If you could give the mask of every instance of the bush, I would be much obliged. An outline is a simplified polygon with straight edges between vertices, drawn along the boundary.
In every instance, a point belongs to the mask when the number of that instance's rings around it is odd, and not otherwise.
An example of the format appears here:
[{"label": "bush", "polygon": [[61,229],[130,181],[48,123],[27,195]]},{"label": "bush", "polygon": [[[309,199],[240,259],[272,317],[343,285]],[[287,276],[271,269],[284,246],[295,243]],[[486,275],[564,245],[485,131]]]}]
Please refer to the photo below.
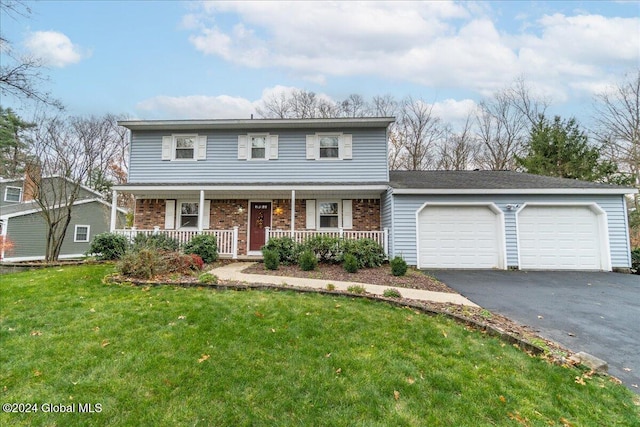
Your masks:
[{"label": "bush", "polygon": [[296,264],[300,249],[300,245],[295,242],[294,240],[289,237],[284,237],[280,238],[271,238],[262,249],[264,255],[264,250],[270,250],[278,253],[280,262],[284,265],[289,265]]},{"label": "bush", "polygon": [[102,233],[95,236],[91,243],[88,253],[91,254],[96,254],[98,260],[117,260],[123,257],[127,251],[128,245],[127,239],[122,235],[111,233]]},{"label": "bush", "polygon": [[341,245],[343,259],[348,254],[354,255],[358,263],[358,268],[370,268],[379,267],[384,261],[386,257],[382,246],[372,239],[361,239],[357,240],[344,240]]},{"label": "bush", "polygon": [[632,250],[631,254],[632,260],[632,272],[633,272],[640,275],[640,248],[635,248],[637,249]]},{"label": "bush", "polygon": [[198,277],[198,282],[204,284],[217,284],[218,282],[218,277],[212,274],[212,273],[207,272],[202,274]]},{"label": "bush", "polygon": [[179,248],[179,242],[176,240],[163,233],[160,233],[152,235],[140,234],[136,235],[134,242],[134,250],[138,250],[142,248],[151,248],[162,251],[177,251]]},{"label": "bush", "polygon": [[356,273],[358,270],[358,261],[354,255],[351,254],[347,254],[344,256],[343,267],[347,272],[352,273]]},{"label": "bush", "polygon": [[195,254],[201,257],[205,263],[212,263],[218,259],[217,238],[212,234],[199,234],[191,239],[184,247],[184,252],[187,254]]},{"label": "bush", "polygon": [[277,270],[279,266],[280,262],[280,254],[275,250],[271,250],[263,248],[262,250],[264,263],[265,268],[269,270]]},{"label": "bush", "polygon": [[318,260],[316,256],[313,252],[309,250],[304,250],[299,257],[298,263],[301,270],[306,271],[310,271],[315,270],[318,264]]},{"label": "bush", "polygon": [[118,272],[124,276],[140,279],[150,279],[155,276],[172,273],[189,274],[201,270],[204,265],[202,258],[194,254],[182,254],[178,252],[173,252],[159,251],[151,247],[140,249],[126,254],[117,265]]},{"label": "bush", "polygon": [[304,251],[309,251],[316,255],[316,256],[320,262],[333,263],[337,263],[341,262],[341,241],[339,238],[321,235],[317,235],[306,240],[302,246]]},{"label": "bush", "polygon": [[359,294],[363,294],[367,291],[366,290],[363,286],[359,285],[352,285],[347,288],[347,291],[351,293]]},{"label": "bush", "polygon": [[407,270],[407,264],[405,260],[399,256],[395,256],[390,262],[392,274],[395,276],[403,276],[406,274]]},{"label": "bush", "polygon": [[389,298],[400,298],[402,297],[400,293],[397,289],[393,288],[387,288],[389,289],[385,289],[383,293],[383,296]]}]

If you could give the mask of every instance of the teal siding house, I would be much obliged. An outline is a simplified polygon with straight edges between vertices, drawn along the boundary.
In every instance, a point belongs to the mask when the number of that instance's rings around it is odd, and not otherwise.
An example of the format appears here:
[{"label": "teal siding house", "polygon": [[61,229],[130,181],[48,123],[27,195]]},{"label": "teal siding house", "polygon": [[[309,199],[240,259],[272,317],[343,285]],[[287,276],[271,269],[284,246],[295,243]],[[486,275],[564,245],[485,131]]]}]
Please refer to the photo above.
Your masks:
[{"label": "teal siding house", "polygon": [[[42,260],[45,256],[46,234],[47,227],[38,206],[33,200],[33,190],[29,185],[29,181],[24,179],[0,180],[0,238],[3,243],[0,247],[0,260],[4,262],[12,262]],[[83,186],[80,190],[80,196],[73,206],[70,223],[62,244],[60,259],[68,259],[81,258],[88,251],[91,241],[95,235],[109,231],[111,212],[111,205],[105,201],[100,194]],[[125,210],[116,209],[116,222],[122,227],[125,223]],[[60,181],[61,185],[65,178],[57,177],[46,177],[42,179],[48,179]]]}]

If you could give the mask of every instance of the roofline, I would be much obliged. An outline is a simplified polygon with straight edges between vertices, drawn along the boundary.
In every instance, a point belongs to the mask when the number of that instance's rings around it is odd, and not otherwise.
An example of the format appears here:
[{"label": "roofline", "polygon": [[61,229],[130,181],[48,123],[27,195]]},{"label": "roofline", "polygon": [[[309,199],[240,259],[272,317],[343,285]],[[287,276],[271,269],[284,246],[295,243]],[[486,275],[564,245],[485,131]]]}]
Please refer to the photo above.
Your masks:
[{"label": "roofline", "polygon": [[206,129],[295,129],[312,127],[317,128],[375,128],[386,127],[395,121],[395,117],[363,117],[359,118],[297,119],[212,119],[200,120],[196,119],[186,120],[121,120],[116,123],[130,130],[183,130]]},{"label": "roofline", "polygon": [[244,191],[262,191],[266,190],[273,191],[289,191],[293,190],[302,191],[356,191],[360,190],[367,191],[378,191],[382,192],[388,189],[387,184],[364,184],[356,185],[352,184],[342,185],[338,184],[322,185],[315,184],[307,185],[301,184],[295,185],[287,184],[265,185],[244,185],[240,186],[236,184],[212,185],[204,185],[200,184],[194,185],[185,184],[181,185],[155,185],[142,184],[138,185],[114,185],[112,188],[117,191],[121,191],[125,192],[130,191],[191,191],[195,190],[212,191],[233,191],[237,192]]},{"label": "roofline", "polygon": [[622,195],[638,193],[638,189],[632,188],[538,188],[525,189],[521,188],[509,189],[497,189],[493,188],[487,189],[482,188],[474,189],[429,189],[407,188],[394,188],[392,185],[392,193],[402,195],[471,195],[494,194],[560,194],[571,195],[580,194],[603,195]]},{"label": "roofline", "polygon": [[[75,185],[76,183],[72,180],[67,177],[56,174],[51,175],[46,175],[41,177],[41,179],[45,179],[58,178],[62,179],[70,183]],[[88,187],[83,184],[79,184],[80,188],[81,188],[99,197],[103,197],[103,195],[97,191],[92,189]],[[19,178],[5,179],[0,179],[0,183],[13,182],[22,181],[23,183],[25,179],[23,176]]]},{"label": "roofline", "polygon": [[[4,220],[22,216],[29,215],[42,211],[42,207],[37,207],[39,208],[35,208],[23,211],[16,212],[0,216],[0,220]],[[112,207],[112,204],[105,201],[101,198],[93,198],[89,199],[84,199],[75,201],[72,206],[80,205],[92,202],[98,202],[108,207]],[[67,204],[62,204],[54,205],[47,208],[49,209],[59,209],[65,207]],[[116,209],[122,213],[126,215],[127,210],[117,207]]]}]

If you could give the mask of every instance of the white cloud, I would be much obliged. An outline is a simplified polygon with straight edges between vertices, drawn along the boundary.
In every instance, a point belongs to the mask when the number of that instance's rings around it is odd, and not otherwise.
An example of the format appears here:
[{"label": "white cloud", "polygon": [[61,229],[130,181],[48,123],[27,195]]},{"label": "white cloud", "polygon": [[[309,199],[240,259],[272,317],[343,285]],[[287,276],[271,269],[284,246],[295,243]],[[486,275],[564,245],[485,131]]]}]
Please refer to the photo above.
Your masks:
[{"label": "white cloud", "polygon": [[488,95],[512,82],[514,78],[525,74],[530,83],[556,99],[566,99],[571,91],[589,87],[591,83],[622,69],[636,67],[640,59],[640,17],[612,18],[599,15],[580,14],[573,16],[558,14],[534,17],[529,11],[527,25],[511,33],[498,27],[491,8],[473,3],[430,2],[202,2],[199,9],[194,7],[184,20],[192,30],[190,41],[196,49],[206,55],[213,55],[235,64],[253,68],[279,68],[316,83],[322,83],[334,76],[375,76],[416,83],[431,87],[444,86],[472,90],[482,95]]},{"label": "white cloud", "polygon": [[249,118],[251,114],[255,112],[255,103],[243,98],[227,96],[228,95],[212,96],[195,95],[193,96],[174,97],[166,96],[158,96],[139,102],[136,107],[144,118],[173,119],[214,119]]},{"label": "white cloud", "polygon": [[455,127],[460,128],[464,125],[469,114],[473,113],[477,106],[476,102],[470,99],[464,99],[459,101],[454,99],[447,99],[440,102],[434,102],[432,105],[433,109],[432,110],[433,114],[440,118],[445,123],[451,124]]},{"label": "white cloud", "polygon": [[26,47],[32,55],[42,59],[45,63],[52,66],[61,68],[71,64],[77,63],[85,57],[90,56],[90,52],[83,52],[79,46],[72,43],[70,39],[64,34],[56,31],[37,31],[30,34],[28,38],[24,41]]}]

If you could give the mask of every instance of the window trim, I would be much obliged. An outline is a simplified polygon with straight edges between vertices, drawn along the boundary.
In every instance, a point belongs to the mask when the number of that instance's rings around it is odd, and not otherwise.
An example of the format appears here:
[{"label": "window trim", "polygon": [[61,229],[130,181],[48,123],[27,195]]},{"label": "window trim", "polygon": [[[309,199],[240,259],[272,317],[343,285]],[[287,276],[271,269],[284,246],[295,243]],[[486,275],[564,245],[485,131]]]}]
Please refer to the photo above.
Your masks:
[{"label": "window trim", "polygon": [[[172,134],[172,156],[171,161],[197,161],[198,138],[198,134]],[[177,146],[177,138],[184,138],[189,137],[193,139],[193,154],[192,158],[179,158],[176,156],[178,147]]]},{"label": "window trim", "polygon": [[[80,224],[76,224],[74,230],[74,243],[86,243],[90,241],[90,225]],[[81,228],[86,228],[86,240],[80,240],[78,237],[78,229]]]},{"label": "window trim", "polygon": [[[176,219],[175,230],[198,230],[199,212],[199,200],[186,200],[177,200],[176,205]],[[194,215],[185,215],[187,216],[196,218],[196,226],[182,226],[182,203],[192,203],[197,205],[198,207],[197,213]]]},{"label": "window trim", "polygon": [[[342,201],[339,199],[325,199],[321,200],[316,200],[316,230],[339,230],[342,226]],[[322,215],[321,212],[321,208],[320,208],[323,203],[333,203],[337,204],[338,209],[337,213],[338,223],[337,227],[322,227],[321,222],[321,217],[330,215]]]},{"label": "window trim", "polygon": [[[10,186],[6,186],[5,188],[4,201],[7,202],[14,203],[18,203],[22,202],[23,193],[23,189],[20,187]],[[19,191],[18,196],[18,200],[8,200],[7,197],[9,188],[10,189],[15,189]]]},{"label": "window trim", "polygon": [[[248,133],[247,136],[247,160],[260,161],[265,161],[270,160],[269,146],[270,144],[270,133]],[[257,158],[253,157],[252,148],[252,138],[256,138],[261,136],[264,140],[264,158]]]}]

